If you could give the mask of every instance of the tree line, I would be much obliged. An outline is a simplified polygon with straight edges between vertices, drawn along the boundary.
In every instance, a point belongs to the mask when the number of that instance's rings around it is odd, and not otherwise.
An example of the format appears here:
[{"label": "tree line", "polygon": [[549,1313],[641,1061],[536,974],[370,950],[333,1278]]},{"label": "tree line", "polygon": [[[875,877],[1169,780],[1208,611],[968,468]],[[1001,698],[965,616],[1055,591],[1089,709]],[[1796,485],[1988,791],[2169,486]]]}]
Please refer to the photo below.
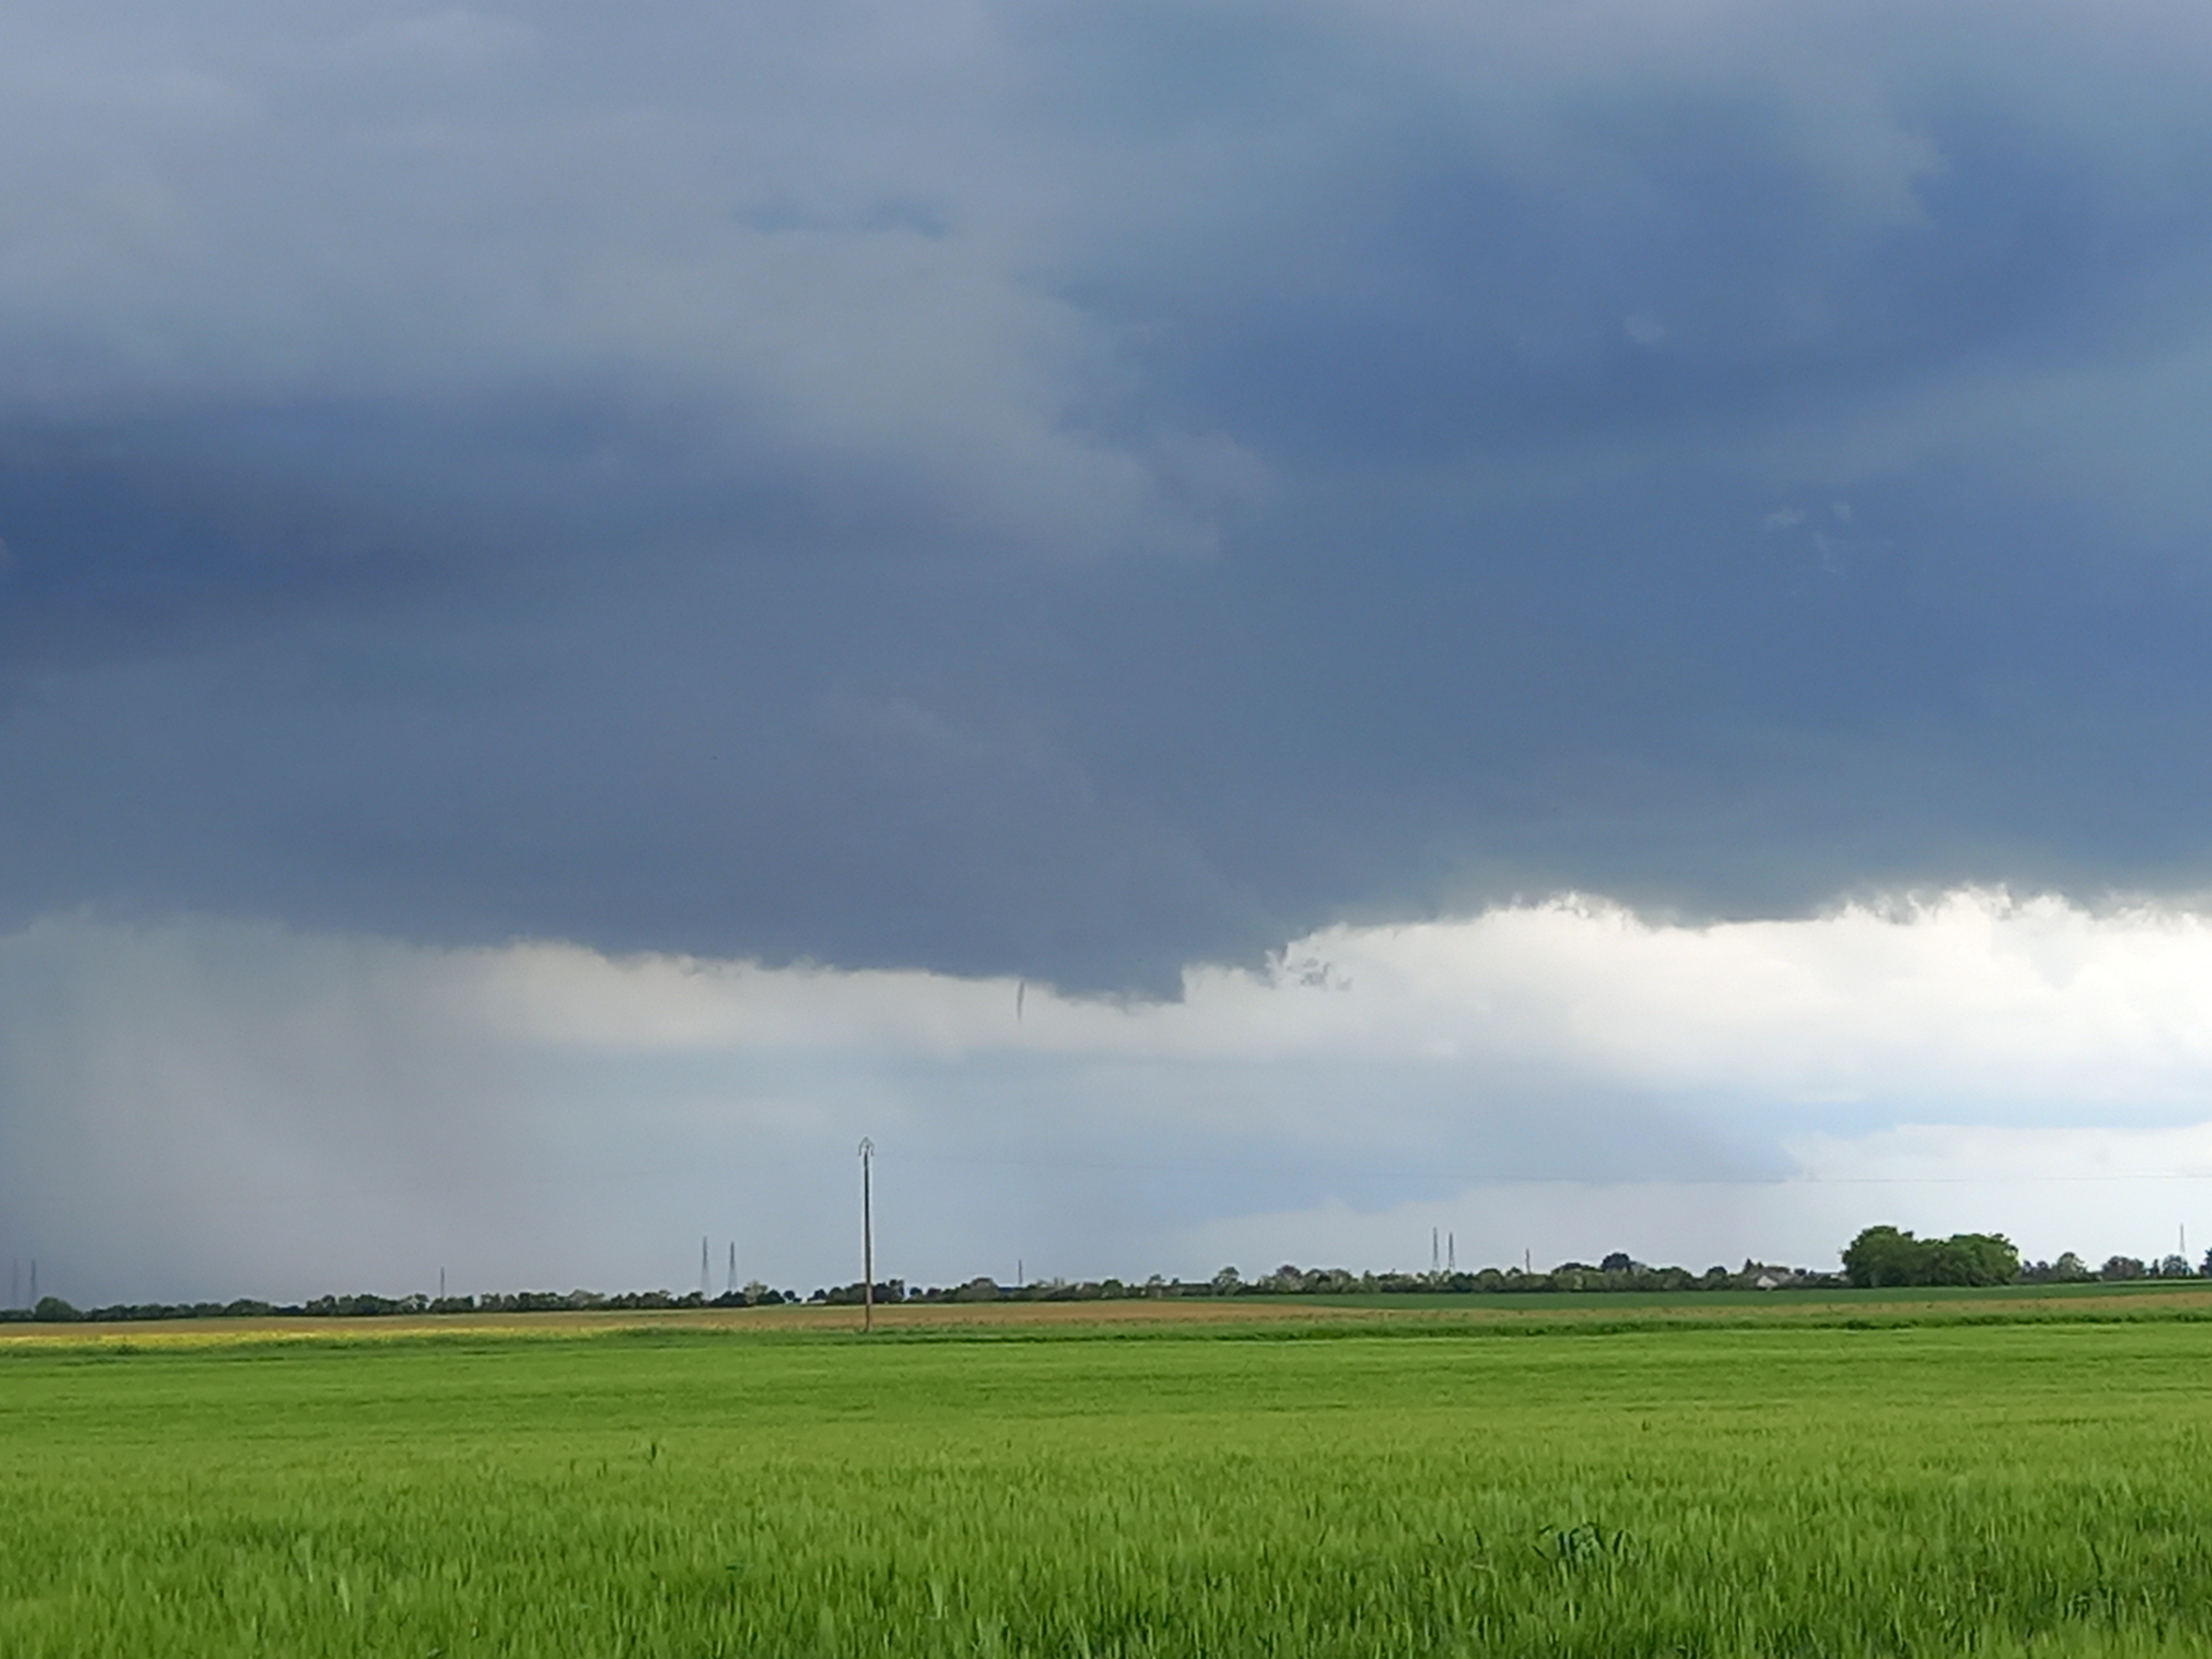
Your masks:
[{"label": "tree line", "polygon": [[[1701,1273],[1676,1267],[1651,1267],[1617,1252],[1596,1264],[1570,1261],[1546,1272],[1519,1268],[1378,1273],[1283,1265],[1265,1276],[1246,1279],[1234,1266],[1197,1281],[1155,1274],[1142,1280],[1052,1279],[1004,1285],[985,1276],[949,1285],[912,1285],[896,1277],[876,1283],[873,1298],[878,1304],[1048,1303],[1296,1296],[1460,1295],[1620,1291],[1662,1291],[1843,1287],[1840,1275],[1747,1261],[1738,1270],[1716,1265]],[[43,1297],[34,1310],[0,1310],[0,1321],[111,1322],[224,1318],[423,1316],[497,1313],[730,1308],[771,1305],[860,1305],[864,1285],[857,1280],[801,1293],[759,1283],[711,1297],[698,1292],[526,1291],[456,1297],[331,1295],[295,1304],[245,1298],[225,1302],[121,1304],[80,1310],[58,1297]]]},{"label": "tree line", "polygon": [[1862,1231],[1843,1254],[1844,1278],[1854,1287],[1966,1286],[2212,1277],[2212,1250],[2197,1267],[2177,1253],[2152,1261],[2116,1254],[2094,1269],[2070,1250],[2051,1261],[2023,1262],[2015,1247],[2001,1234],[1960,1234],[1944,1238],[1917,1238],[1911,1231],[1879,1224]]},{"label": "tree line", "polygon": [[[2003,1235],[1969,1233],[1923,1239],[1892,1225],[1863,1229],[1844,1251],[1841,1273],[1747,1261],[1736,1270],[1717,1265],[1699,1273],[1675,1266],[1650,1266],[1617,1251],[1592,1264],[1571,1260],[1544,1272],[1516,1267],[1376,1273],[1282,1265],[1268,1274],[1248,1279],[1232,1265],[1200,1281],[1153,1275],[1142,1280],[1053,1279],[1004,1285],[986,1276],[948,1286],[912,1286],[896,1277],[877,1283],[873,1299],[879,1304],[1097,1301],[1311,1296],[1482,1295],[1623,1291],[1668,1293],[1990,1285],[2212,1277],[2212,1251],[2195,1267],[2178,1255],[2151,1261],[2115,1255],[2094,1269],[2071,1251],[2051,1261],[2025,1262]],[[222,1302],[124,1304],[80,1310],[57,1296],[42,1297],[34,1308],[0,1310],[0,1322],[109,1322],[226,1318],[422,1316],[538,1312],[653,1310],[782,1305],[859,1305],[865,1297],[861,1281],[817,1288],[805,1296],[757,1281],[714,1297],[699,1291],[524,1291],[453,1297],[333,1295],[292,1304],[246,1298]]]}]

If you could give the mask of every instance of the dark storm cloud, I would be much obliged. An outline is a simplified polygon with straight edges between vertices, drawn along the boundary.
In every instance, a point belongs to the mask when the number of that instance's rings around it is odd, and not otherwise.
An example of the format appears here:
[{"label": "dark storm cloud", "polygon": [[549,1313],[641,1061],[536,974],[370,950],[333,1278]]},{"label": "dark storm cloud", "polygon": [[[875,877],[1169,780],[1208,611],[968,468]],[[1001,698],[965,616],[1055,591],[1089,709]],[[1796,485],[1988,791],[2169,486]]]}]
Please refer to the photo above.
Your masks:
[{"label": "dark storm cloud", "polygon": [[1573,885],[1698,913],[1796,909],[1860,886],[1977,878],[2098,890],[2207,883],[2203,530],[2212,137],[2198,107],[2210,40],[2179,9],[1695,6],[672,9],[285,12],[28,8],[6,23],[0,216],[0,906],[11,919],[81,905],[257,914],[441,941],[550,934],[605,945],[1028,973],[1077,986],[1167,988],[1187,960],[1250,955],[1318,923]]}]

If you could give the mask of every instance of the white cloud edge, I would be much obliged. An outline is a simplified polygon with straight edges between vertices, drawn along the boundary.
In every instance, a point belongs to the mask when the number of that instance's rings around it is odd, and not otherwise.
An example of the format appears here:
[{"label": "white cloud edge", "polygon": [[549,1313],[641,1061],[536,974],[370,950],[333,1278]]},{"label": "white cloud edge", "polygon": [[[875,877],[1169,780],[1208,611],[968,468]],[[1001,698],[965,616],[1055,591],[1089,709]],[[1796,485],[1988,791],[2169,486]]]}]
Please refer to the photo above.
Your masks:
[{"label": "white cloud edge", "polygon": [[435,956],[441,997],[514,1040],[614,1050],[855,1048],[954,1060],[994,1052],[1224,1061],[1331,1057],[1396,1063],[1540,1064],[1655,1094],[1817,1105],[1888,1097],[2171,1111],[2212,1098],[2212,926],[2196,910],[2146,905],[2101,914],[2055,896],[2015,897],[2000,889],[1966,889],[1887,906],[1853,904],[1808,919],[1685,925],[1646,921],[1622,906],[1576,896],[1401,926],[1334,926],[1291,942],[1264,969],[1194,966],[1173,1002],[1118,1002],[1065,996],[1045,986],[911,970],[850,970],[654,956],[609,958],[574,945],[527,944]]}]

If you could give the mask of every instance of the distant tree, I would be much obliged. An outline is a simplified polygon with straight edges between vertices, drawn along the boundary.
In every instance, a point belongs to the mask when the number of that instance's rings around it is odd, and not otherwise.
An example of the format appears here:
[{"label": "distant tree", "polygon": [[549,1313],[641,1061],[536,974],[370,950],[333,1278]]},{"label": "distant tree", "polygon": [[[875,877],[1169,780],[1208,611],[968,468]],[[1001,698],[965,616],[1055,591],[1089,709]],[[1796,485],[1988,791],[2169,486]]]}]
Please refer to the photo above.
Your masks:
[{"label": "distant tree", "polygon": [[1995,1285],[2013,1283],[2019,1276],[2020,1262],[2017,1249],[2003,1236],[1990,1234],[1960,1234],[1942,1241],[1929,1241],[1930,1276],[1926,1282],[1939,1285]]},{"label": "distant tree", "polygon": [[53,1296],[46,1296],[40,1298],[33,1310],[32,1316],[34,1321],[50,1322],[73,1322],[83,1318],[80,1310],[65,1300]]},{"label": "distant tree", "polygon": [[1887,1224],[1865,1228],[1843,1252],[1842,1260],[1849,1282],[1856,1288],[1914,1285],[1926,1283],[1928,1249],[1911,1233]]},{"label": "distant tree", "polygon": [[1224,1267],[1215,1274],[1210,1284],[1215,1296],[1235,1296],[1242,1287],[1243,1282],[1238,1270],[1232,1265]]},{"label": "distant tree", "polygon": [[2051,1265],[2051,1278],[2057,1282],[2081,1282],[2094,1277],[2084,1261],[2075,1252],[2068,1251],[2062,1254]]},{"label": "distant tree", "polygon": [[1625,1273],[1636,1271],[1639,1266],[1626,1252],[1616,1251],[1606,1255],[1601,1261],[1601,1270],[1608,1273]]},{"label": "distant tree", "polygon": [[2020,1276],[2021,1265],[2016,1248],[2000,1234],[1960,1234],[1946,1239],[1919,1240],[1910,1231],[1882,1224],[1864,1229],[1844,1252],[1843,1261],[1848,1281],[1856,1287],[1948,1285],[1990,1285],[2011,1283]]},{"label": "distant tree", "polygon": [[2145,1264],[2138,1259],[2117,1255],[2108,1258],[2099,1271],[2098,1277],[2107,1281],[2122,1281],[2139,1279],[2146,1276]]},{"label": "distant tree", "polygon": [[2196,1277],[2186,1258],[2176,1254],[2170,1254],[2162,1259],[2154,1268],[2155,1276],[2166,1279],[2185,1279]]}]

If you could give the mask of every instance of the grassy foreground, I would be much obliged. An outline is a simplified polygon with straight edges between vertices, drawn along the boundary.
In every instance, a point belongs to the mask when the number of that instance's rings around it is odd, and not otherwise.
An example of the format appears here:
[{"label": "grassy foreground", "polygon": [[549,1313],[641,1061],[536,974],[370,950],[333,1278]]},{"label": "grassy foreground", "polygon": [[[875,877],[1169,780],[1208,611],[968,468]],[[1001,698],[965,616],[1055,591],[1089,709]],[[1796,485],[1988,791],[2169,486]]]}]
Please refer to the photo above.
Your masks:
[{"label": "grassy foreground", "polygon": [[0,1343],[0,1652],[12,1656],[937,1654],[1182,1655],[2205,1653],[2212,1644],[2212,1324],[2151,1318],[2105,1323],[1671,1324],[1509,1334],[1510,1322],[1338,1319],[1241,1323],[900,1328],[867,1340],[799,1328],[382,1336],[341,1340]]}]

